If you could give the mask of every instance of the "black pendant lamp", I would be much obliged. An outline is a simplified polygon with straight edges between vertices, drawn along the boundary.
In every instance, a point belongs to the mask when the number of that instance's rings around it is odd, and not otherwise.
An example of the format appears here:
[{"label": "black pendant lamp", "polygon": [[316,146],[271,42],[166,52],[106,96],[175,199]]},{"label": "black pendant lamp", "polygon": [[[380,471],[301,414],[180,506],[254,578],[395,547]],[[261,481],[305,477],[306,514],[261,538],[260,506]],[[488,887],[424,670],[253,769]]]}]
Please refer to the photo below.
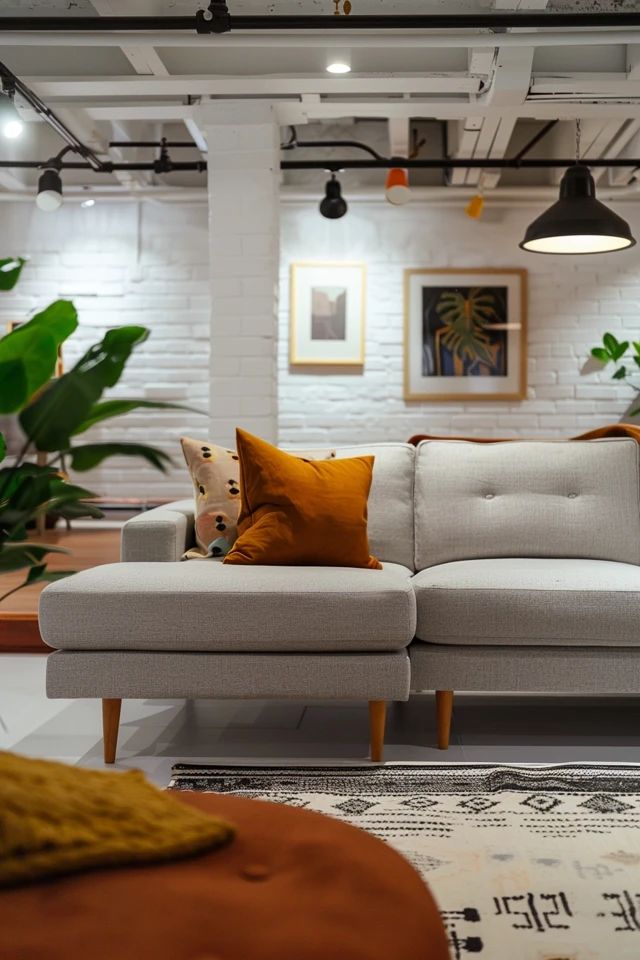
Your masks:
[{"label": "black pendant lamp", "polygon": [[557,254],[589,254],[616,251],[633,246],[636,242],[626,221],[596,199],[595,183],[587,166],[578,163],[568,168],[561,180],[559,200],[534,221],[527,229],[520,247],[531,252]]},{"label": "black pendant lamp", "polygon": [[596,199],[595,183],[588,167],[580,162],[581,120],[576,118],[575,139],[575,164],[567,169],[560,183],[559,199],[527,228],[524,239],[519,245],[523,249],[533,252],[566,255],[579,255],[618,251],[633,246],[636,242],[626,221]]},{"label": "black pendant lamp", "polygon": [[330,180],[326,182],[325,189],[325,196],[319,204],[319,210],[322,216],[329,219],[338,219],[344,216],[347,212],[348,206],[341,194],[341,185],[332,172]]}]

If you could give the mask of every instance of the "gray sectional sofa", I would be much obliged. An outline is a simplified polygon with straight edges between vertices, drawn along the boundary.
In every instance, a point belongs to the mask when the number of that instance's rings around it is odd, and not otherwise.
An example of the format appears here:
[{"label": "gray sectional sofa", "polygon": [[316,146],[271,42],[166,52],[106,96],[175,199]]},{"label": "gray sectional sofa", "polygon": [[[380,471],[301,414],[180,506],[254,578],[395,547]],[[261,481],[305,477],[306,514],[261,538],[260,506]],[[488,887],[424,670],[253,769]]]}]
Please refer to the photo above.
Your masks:
[{"label": "gray sectional sofa", "polygon": [[592,441],[485,444],[456,441],[426,441],[419,445],[381,444],[340,448],[337,457],[370,453],[376,457],[369,506],[369,532],[372,552],[383,562],[383,570],[310,567],[227,566],[216,560],[179,561],[193,541],[193,505],[186,500],[142,514],[124,525],[121,563],[95,567],[48,586],[41,597],[40,624],[43,639],[56,650],[47,661],[47,696],[54,698],[100,698],[103,702],[105,762],[114,762],[122,698],[312,698],[361,699],[370,702],[371,759],[382,760],[386,701],[408,699],[410,692],[436,691],[438,745],[448,747],[454,690],[637,693],[640,598],[640,486],[638,445],[630,438]]}]

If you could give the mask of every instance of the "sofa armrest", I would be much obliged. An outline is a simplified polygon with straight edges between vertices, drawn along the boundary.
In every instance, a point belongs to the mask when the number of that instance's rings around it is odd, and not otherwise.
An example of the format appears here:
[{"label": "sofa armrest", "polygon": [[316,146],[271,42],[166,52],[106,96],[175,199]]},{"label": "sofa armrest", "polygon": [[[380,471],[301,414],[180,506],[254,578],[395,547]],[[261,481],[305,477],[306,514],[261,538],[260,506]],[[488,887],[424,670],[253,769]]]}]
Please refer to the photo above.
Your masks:
[{"label": "sofa armrest", "polygon": [[159,507],[143,513],[127,521],[122,529],[121,548],[121,561],[179,561],[186,550],[194,545],[194,506],[192,500],[181,500]]}]

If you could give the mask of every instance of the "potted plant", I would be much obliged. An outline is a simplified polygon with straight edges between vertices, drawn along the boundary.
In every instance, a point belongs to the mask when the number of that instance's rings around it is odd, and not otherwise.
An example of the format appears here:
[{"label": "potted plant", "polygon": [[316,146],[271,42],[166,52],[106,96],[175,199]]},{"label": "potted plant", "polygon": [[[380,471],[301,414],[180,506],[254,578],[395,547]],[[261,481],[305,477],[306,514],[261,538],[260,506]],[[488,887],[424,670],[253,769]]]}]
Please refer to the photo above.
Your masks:
[{"label": "potted plant", "polygon": [[[73,571],[53,572],[47,569],[47,555],[53,552],[68,553],[62,548],[28,539],[28,526],[50,512],[67,519],[103,516],[92,500],[96,494],[68,480],[67,470],[88,471],[114,455],[140,457],[162,472],[172,460],[161,449],[141,444],[83,442],[83,435],[91,426],[140,408],[191,409],[180,405],[137,399],[103,399],[104,392],[117,384],[134,349],[146,340],[150,332],[143,326],[123,326],[109,330],[101,340],[90,347],[69,371],[52,380],[61,346],[74,332],[78,324],[76,308],[69,300],[58,300],[0,339],[0,415],[16,414],[23,439],[17,456],[8,459],[5,439],[0,432],[0,575],[24,570],[24,581],[3,594],[0,586],[0,601],[25,585],[70,575]],[[0,289],[9,290],[15,286],[25,262],[22,258],[0,259]]]}]

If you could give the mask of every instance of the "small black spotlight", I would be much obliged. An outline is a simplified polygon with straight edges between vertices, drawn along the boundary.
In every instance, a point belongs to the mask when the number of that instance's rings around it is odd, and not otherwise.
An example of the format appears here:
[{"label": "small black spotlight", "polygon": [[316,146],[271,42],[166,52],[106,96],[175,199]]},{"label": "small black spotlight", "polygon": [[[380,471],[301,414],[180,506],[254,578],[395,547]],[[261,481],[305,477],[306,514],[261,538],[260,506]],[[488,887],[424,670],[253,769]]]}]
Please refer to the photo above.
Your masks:
[{"label": "small black spotlight", "polygon": [[53,165],[46,168],[39,178],[38,183],[36,202],[39,209],[48,212],[52,212],[58,209],[61,205],[63,201],[62,190],[62,182],[58,169]]},{"label": "small black spotlight", "polygon": [[342,217],[347,213],[348,207],[347,203],[341,195],[341,185],[333,172],[330,180],[326,182],[325,189],[325,196],[319,204],[319,210],[322,216],[329,219],[338,219]]}]

